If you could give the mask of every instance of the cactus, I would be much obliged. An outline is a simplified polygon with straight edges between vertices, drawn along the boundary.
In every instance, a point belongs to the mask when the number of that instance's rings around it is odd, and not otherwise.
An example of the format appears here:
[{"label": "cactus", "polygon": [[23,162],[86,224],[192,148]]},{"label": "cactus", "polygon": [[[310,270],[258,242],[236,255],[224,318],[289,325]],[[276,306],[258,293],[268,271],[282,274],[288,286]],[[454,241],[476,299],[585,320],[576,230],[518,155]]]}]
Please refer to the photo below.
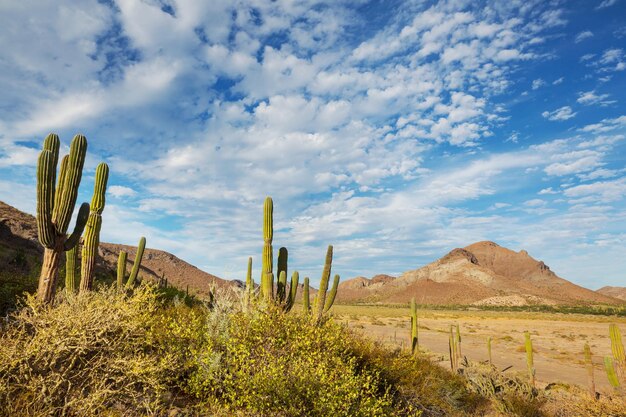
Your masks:
[{"label": "cactus", "polygon": [[[278,252],[277,265],[277,275],[278,279],[277,286],[277,293],[276,295],[279,303],[283,303],[286,298],[286,287],[287,277],[288,251],[285,247],[281,247]],[[282,274],[284,271],[284,279],[282,279]]]},{"label": "cactus", "polygon": [[454,334],[454,329],[453,325],[450,325],[449,340],[449,352],[451,368],[452,372],[456,372],[458,369],[458,358],[457,349],[458,351],[457,339]]},{"label": "cactus", "polygon": [[457,357],[460,359],[462,359],[461,343],[462,341],[460,331],[459,324],[456,324],[456,335],[457,353]]},{"label": "cactus", "polygon": [[252,257],[249,257],[248,260],[247,271],[244,296],[244,300],[246,304],[248,304],[252,298],[252,295],[254,291],[254,282],[252,276]]},{"label": "cactus", "polygon": [[109,174],[109,169],[107,163],[100,163],[97,167],[96,171],[93,196],[90,207],[91,211],[88,218],[84,234],[84,240],[82,250],[80,292],[90,291],[93,287],[94,275],[94,269],[98,252],[99,238],[102,222],[102,213],[104,209],[106,188]]},{"label": "cactus", "polygon": [[592,355],[589,344],[585,342],[584,349],[584,354],[588,377],[588,386],[590,395],[594,398],[596,397],[595,381],[593,363],[592,359]]},{"label": "cactus", "polygon": [[322,274],[320,283],[320,287],[317,295],[315,307],[316,315],[316,320],[318,323],[321,319],[325,309],[325,304],[327,293],[332,264],[333,247],[329,244],[327,251],[324,268]]},{"label": "cactus", "polygon": [[78,247],[76,244],[73,248],[66,252],[66,267],[65,286],[66,292],[70,293],[74,293],[76,289],[77,274],[76,273],[76,266],[78,259]]},{"label": "cactus", "polygon": [[610,384],[616,391],[620,389],[620,382],[615,369],[613,361],[613,358],[609,356],[604,356],[604,362],[605,368],[608,380]]},{"label": "cactus", "polygon": [[411,300],[411,350],[413,354],[419,351],[418,334],[418,326],[417,309],[414,296]]},{"label": "cactus", "polygon": [[60,143],[58,136],[54,134],[49,134],[44,141],[43,149],[38,157],[37,178],[37,225],[39,241],[44,247],[44,255],[37,293],[40,300],[45,303],[50,303],[54,298],[57,282],[60,257],[62,252],[72,249],[78,242],[86,224],[90,206],[85,202],[80,207],[75,227],[71,235],[66,235],[69,224],[75,205],[87,148],[87,139],[82,135],[77,135],[73,138],[70,148],[70,154],[64,157],[62,161],[57,186],[55,190],[56,172]]},{"label": "cactus", "polygon": [[626,357],[622,340],[621,333],[618,326],[615,324],[610,324],[609,328],[609,332],[611,343],[611,347],[618,377],[622,378],[624,381],[626,378]]},{"label": "cactus", "polygon": [[145,237],[141,237],[138,246],[136,254],[131,272],[126,285],[127,288],[132,289],[135,283],[140,267],[143,254],[145,247],[146,241]]},{"label": "cactus", "polygon": [[273,282],[274,278],[273,271],[273,253],[272,249],[273,229],[273,202],[271,197],[266,197],[264,204],[264,214],[263,231],[264,243],[262,257],[261,291],[262,298],[269,300],[273,299]]},{"label": "cactus", "polygon": [[535,386],[535,372],[533,354],[533,347],[531,337],[529,332],[525,330],[524,336],[525,334],[525,339],[526,361],[529,374],[529,378],[530,382],[533,387]]},{"label": "cactus", "polygon": [[299,275],[298,271],[294,271],[291,278],[289,293],[287,299],[284,309],[286,312],[290,311],[295,303],[299,281]]},{"label": "cactus", "polygon": [[123,288],[126,269],[127,253],[126,251],[120,251],[118,258],[117,271],[117,288],[120,292]]},{"label": "cactus", "polygon": [[337,273],[334,277],[332,286],[330,291],[327,296],[323,312],[326,313],[332,306],[336,297],[339,281],[340,283],[340,277]]},{"label": "cactus", "polygon": [[493,363],[492,360],[492,339],[490,335],[487,339],[487,340],[488,360],[490,365]]},{"label": "cactus", "polygon": [[310,303],[310,294],[309,277],[305,277],[304,279],[303,298],[303,310],[305,314],[310,314],[311,310]]}]

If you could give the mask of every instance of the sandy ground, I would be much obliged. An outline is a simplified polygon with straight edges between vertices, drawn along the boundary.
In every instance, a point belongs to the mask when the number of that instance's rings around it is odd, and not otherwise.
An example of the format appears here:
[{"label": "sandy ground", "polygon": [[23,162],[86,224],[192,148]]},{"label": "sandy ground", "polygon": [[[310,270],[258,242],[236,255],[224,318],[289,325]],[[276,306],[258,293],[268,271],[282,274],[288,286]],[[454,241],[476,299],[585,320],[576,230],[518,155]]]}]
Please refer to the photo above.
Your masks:
[{"label": "sandy ground", "polygon": [[[585,386],[589,383],[584,363],[583,348],[586,341],[591,347],[595,369],[596,389],[601,392],[610,389],[603,363],[603,357],[611,354],[611,350],[608,329],[610,323],[617,323],[626,335],[626,318],[570,314],[494,312],[484,311],[447,311],[423,310],[419,313],[419,344],[424,351],[432,353],[434,359],[449,367],[448,340],[450,325],[459,324],[462,336],[461,351],[470,361],[488,361],[487,338],[492,337],[492,361],[500,369],[512,366],[507,372],[522,372],[527,375],[524,345],[524,331],[529,331],[532,337],[537,381],[539,386],[556,382]],[[367,336],[391,346],[408,348],[410,334],[408,309],[387,307],[351,306],[338,305],[333,307],[333,312],[336,317]]]}]

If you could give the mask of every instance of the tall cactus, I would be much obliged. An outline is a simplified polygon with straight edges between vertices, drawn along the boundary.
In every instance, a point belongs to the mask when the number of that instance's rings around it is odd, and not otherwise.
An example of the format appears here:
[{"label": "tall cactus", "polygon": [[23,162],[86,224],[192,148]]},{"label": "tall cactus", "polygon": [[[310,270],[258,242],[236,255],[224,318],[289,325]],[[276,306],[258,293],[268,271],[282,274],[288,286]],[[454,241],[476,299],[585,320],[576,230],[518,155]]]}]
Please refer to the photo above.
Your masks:
[{"label": "tall cactus", "polygon": [[117,271],[117,288],[120,292],[123,288],[125,276],[126,269],[127,253],[126,251],[120,251],[118,258]]},{"label": "tall cactus", "polygon": [[308,315],[311,311],[310,300],[310,294],[309,277],[305,277],[304,279],[303,294],[303,312]]},{"label": "tall cactus", "polygon": [[273,271],[273,253],[272,249],[273,229],[273,202],[271,197],[266,197],[264,204],[264,212],[263,233],[264,243],[262,257],[261,291],[262,298],[269,300],[273,299],[273,282],[274,278]]},{"label": "tall cactus", "polygon": [[95,178],[94,189],[90,207],[91,211],[85,229],[81,263],[81,277],[80,292],[90,291],[93,286],[95,265],[98,252],[99,239],[102,222],[102,214],[105,204],[105,196],[109,173],[109,169],[107,163],[101,163],[97,166]]},{"label": "tall cactus", "polygon": [[529,379],[532,386],[535,386],[535,371],[533,353],[533,347],[530,333],[526,330],[524,334],[525,336],[525,342],[526,358],[527,366],[529,374]]},{"label": "tall cactus", "polygon": [[37,179],[37,219],[38,237],[44,249],[44,255],[38,288],[38,298],[45,303],[49,303],[53,300],[56,290],[60,257],[62,252],[72,249],[78,242],[86,224],[89,213],[89,205],[85,202],[80,207],[76,224],[71,235],[66,235],[77,198],[87,147],[87,139],[82,135],[76,135],[72,141],[69,154],[63,158],[57,185],[55,190],[56,170],[59,153],[60,141],[57,135],[49,134],[44,141],[43,149],[38,158]]},{"label": "tall cactus", "polygon": [[614,361],[616,365],[617,371],[618,376],[624,380],[626,380],[626,356],[622,339],[621,333],[618,326],[615,324],[609,324],[609,332],[611,343],[611,347]]},{"label": "tall cactus", "polygon": [[419,349],[418,338],[418,327],[417,308],[414,296],[411,300],[411,350],[414,355]]},{"label": "tall cactus", "polygon": [[594,371],[591,349],[588,343],[585,343],[584,347],[584,351],[585,363],[587,371],[588,377],[588,384],[589,394],[594,398],[596,397],[596,393]]},{"label": "tall cactus", "polygon": [[614,366],[613,358],[609,356],[604,356],[604,362],[605,368],[608,380],[610,384],[616,391],[620,389],[620,382]]},{"label": "tall cactus", "polygon": [[141,263],[142,258],[146,243],[146,238],[141,236],[138,246],[136,254],[131,272],[128,280],[126,286],[126,288],[132,289],[134,287],[135,281],[137,278]]},{"label": "tall cactus", "polygon": [[329,280],[331,272],[332,263],[333,249],[332,245],[328,245],[327,252],[324,267],[320,283],[320,287],[317,295],[315,307],[316,315],[315,319],[318,323],[321,319],[324,311],[326,298],[326,293],[328,289]]},{"label": "tall cactus", "polygon": [[66,292],[70,293],[74,293],[76,289],[77,276],[76,269],[78,257],[78,245],[76,245],[66,252],[66,267],[65,286]]}]

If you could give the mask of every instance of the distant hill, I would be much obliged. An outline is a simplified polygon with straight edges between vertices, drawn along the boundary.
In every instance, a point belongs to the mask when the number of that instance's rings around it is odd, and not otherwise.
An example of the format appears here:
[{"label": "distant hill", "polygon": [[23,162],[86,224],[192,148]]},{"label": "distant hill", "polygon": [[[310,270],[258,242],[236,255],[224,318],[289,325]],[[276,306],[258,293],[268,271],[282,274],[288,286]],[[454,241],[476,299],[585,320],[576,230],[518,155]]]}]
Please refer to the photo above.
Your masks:
[{"label": "distant hill", "polygon": [[374,284],[366,278],[360,277],[349,280],[342,284],[345,291],[338,293],[339,302],[360,302],[407,303],[414,296],[418,303],[432,304],[517,305],[540,304],[621,304],[622,300],[583,288],[557,276],[545,263],[534,259],[525,251],[516,252],[500,246],[493,242],[484,241],[453,250],[438,260],[418,269],[405,272],[397,278]]},{"label": "distant hill", "polygon": [[[11,275],[28,275],[35,280],[40,266],[43,249],[38,242],[36,221],[34,217],[0,201],[0,273],[0,280],[0,284],[6,284]],[[237,286],[236,282],[222,279],[214,275],[205,272],[167,252],[156,249],[145,248],[139,275],[142,279],[156,280],[162,276],[167,277],[167,282],[184,291],[188,285],[191,293],[206,294],[212,286],[220,287]],[[124,250],[128,252],[127,265],[127,274],[131,270],[137,247],[101,242],[99,246],[99,253],[96,272],[97,276],[113,280],[116,274],[118,256],[120,251]]]},{"label": "distant hill", "polygon": [[595,291],[598,293],[608,296],[620,299],[626,301],[626,287],[605,286]]}]

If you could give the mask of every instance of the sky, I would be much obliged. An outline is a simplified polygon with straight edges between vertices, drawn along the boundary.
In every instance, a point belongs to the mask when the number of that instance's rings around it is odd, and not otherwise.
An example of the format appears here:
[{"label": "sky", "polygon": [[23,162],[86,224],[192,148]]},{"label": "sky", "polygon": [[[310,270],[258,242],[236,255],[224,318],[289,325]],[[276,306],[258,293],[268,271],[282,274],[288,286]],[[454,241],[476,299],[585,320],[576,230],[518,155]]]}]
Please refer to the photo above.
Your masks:
[{"label": "sky", "polygon": [[78,201],[90,201],[95,167],[102,160],[111,166],[101,240],[132,245],[145,235],[148,247],[166,250],[208,272],[229,279],[244,279],[249,255],[258,281],[262,246],[262,209],[265,195],[274,198],[274,248],[288,247],[291,268],[319,283],[327,244],[334,245],[333,272],[345,278],[383,273],[395,275],[430,263],[453,249],[486,239],[517,251],[524,249],[564,278],[593,289],[606,285],[626,285],[626,0],[571,1],[517,0],[498,1],[234,0],[104,0],[10,1],[0,1],[0,199],[34,215],[36,160],[46,133],[58,133],[65,153],[74,134],[83,133],[90,143]]}]

